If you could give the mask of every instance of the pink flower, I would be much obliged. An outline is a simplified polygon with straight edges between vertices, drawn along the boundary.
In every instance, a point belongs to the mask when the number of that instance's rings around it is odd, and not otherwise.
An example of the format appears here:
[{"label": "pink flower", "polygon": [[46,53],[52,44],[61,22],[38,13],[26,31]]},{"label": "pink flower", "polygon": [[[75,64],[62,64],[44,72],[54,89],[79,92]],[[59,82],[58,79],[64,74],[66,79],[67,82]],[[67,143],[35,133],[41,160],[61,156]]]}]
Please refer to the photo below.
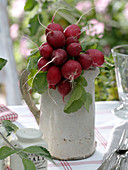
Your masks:
[{"label": "pink flower", "polygon": [[111,1],[112,0],[95,0],[94,2],[96,9],[97,12],[101,13],[105,13],[109,4]]},{"label": "pink flower", "polygon": [[89,28],[86,32],[87,35],[96,36],[94,35],[99,35],[99,38],[102,38],[103,35],[102,35],[104,32],[104,26],[105,28],[104,23],[100,22],[99,23],[96,19],[92,19],[91,21],[90,19],[90,24]]},{"label": "pink flower", "polygon": [[10,28],[10,35],[12,39],[16,39],[18,37],[19,25],[17,24],[12,24]]},{"label": "pink flower", "polygon": [[94,24],[93,25],[98,23],[98,20],[94,19],[91,19],[90,22],[90,24]]},{"label": "pink flower", "polygon": [[12,16],[17,17],[21,17],[24,11],[24,7],[25,3],[26,0],[15,0],[17,1],[13,1],[12,6],[11,12]]},{"label": "pink flower", "polygon": [[26,58],[29,54],[30,56],[30,52],[32,50],[28,48],[29,43],[27,39],[26,38],[22,38],[20,42],[20,53]]},{"label": "pink flower", "polygon": [[80,11],[85,12],[91,8],[92,7],[92,3],[89,1],[80,1],[82,2],[78,2],[76,6],[76,10],[77,9]]},{"label": "pink flower", "polygon": [[128,20],[128,3],[126,3],[125,8],[123,12],[124,15],[127,20]]}]

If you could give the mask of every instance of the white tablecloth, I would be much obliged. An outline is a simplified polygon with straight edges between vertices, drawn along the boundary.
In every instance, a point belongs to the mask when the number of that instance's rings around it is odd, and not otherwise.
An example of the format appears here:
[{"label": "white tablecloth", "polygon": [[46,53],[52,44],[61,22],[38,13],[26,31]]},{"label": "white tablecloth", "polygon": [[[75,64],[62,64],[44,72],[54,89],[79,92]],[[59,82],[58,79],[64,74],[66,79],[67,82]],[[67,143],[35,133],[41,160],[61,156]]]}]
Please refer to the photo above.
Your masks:
[{"label": "white tablecloth", "polygon": [[[119,104],[120,103],[115,101],[113,102],[96,102],[95,107],[96,111],[95,122],[95,135],[97,143],[97,145],[95,153],[90,157],[86,159],[75,161],[55,161],[57,165],[57,166],[50,162],[48,162],[48,170],[97,170],[97,169],[100,165],[106,148],[109,141],[109,138],[112,131],[113,126],[120,123],[126,120],[123,120],[117,117],[112,113],[112,109],[118,106]],[[17,113],[18,113],[19,117],[18,116],[18,121],[16,122],[19,127],[29,127],[38,128],[38,126],[33,115],[32,114],[29,110],[27,106],[26,105],[24,106],[9,106],[9,108]]]}]

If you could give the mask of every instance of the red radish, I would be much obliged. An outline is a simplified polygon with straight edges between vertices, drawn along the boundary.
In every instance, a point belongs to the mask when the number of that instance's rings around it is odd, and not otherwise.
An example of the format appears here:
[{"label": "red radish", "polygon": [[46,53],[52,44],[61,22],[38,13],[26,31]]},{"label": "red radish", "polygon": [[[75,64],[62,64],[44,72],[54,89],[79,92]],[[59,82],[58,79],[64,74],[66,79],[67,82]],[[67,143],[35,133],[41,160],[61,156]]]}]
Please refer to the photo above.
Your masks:
[{"label": "red radish", "polygon": [[49,45],[47,42],[43,42],[45,43],[42,43],[40,47],[45,45]]},{"label": "red radish", "polygon": [[61,49],[56,49],[58,50],[55,50],[52,52],[51,59],[55,58],[55,60],[53,60],[53,63],[56,65],[60,65],[64,63],[67,59],[67,54],[65,50]]},{"label": "red radish", "polygon": [[53,48],[47,43],[48,44],[44,43],[46,44],[42,44],[39,48],[40,55],[46,58],[50,58],[51,55],[53,51]]},{"label": "red radish", "polygon": [[59,67],[55,66],[51,66],[48,71],[47,76],[47,80],[49,85],[54,85],[58,84],[62,77],[61,71]]},{"label": "red radish", "polygon": [[45,32],[46,36],[48,32],[51,31],[59,31],[63,32],[63,29],[59,24],[55,23],[52,23],[48,24],[46,31]]},{"label": "red radish", "polygon": [[86,70],[84,69],[89,69],[92,65],[93,61],[89,54],[79,54],[78,58],[77,56],[77,61],[81,64],[82,68],[82,69]]},{"label": "red radish", "polygon": [[66,40],[66,46],[72,43],[79,43],[78,39],[75,37],[68,37]]},{"label": "red radish", "polygon": [[[48,59],[46,59],[47,58],[42,57],[38,60],[37,66],[38,66],[38,69],[41,69],[41,71],[47,71],[49,68],[50,67],[50,64],[46,65],[49,61]],[[46,66],[45,65],[46,65]],[[44,66],[44,67],[43,67]],[[43,67],[43,68],[42,67]],[[41,69],[42,68],[42,69]]]},{"label": "red radish", "polygon": [[65,43],[65,38],[64,34],[60,31],[52,31],[48,33],[46,37],[48,43],[54,48],[59,48],[64,47]]},{"label": "red radish", "polygon": [[72,43],[68,45],[66,49],[67,53],[72,57],[75,57],[79,55],[82,49],[80,44],[78,43]]},{"label": "red radish", "polygon": [[92,66],[94,67],[98,67],[102,65],[104,62],[104,56],[102,52],[96,49],[89,49],[85,52],[91,56],[89,57],[92,57],[93,62]]},{"label": "red radish", "polygon": [[72,81],[80,76],[82,69],[82,68],[79,62],[74,60],[69,60],[62,66],[61,71],[63,76],[67,79],[71,80]]},{"label": "red radish", "polygon": [[64,98],[71,90],[71,83],[69,81],[65,80],[61,80],[57,86],[57,88],[63,99],[64,102]]},{"label": "red radish", "polygon": [[65,36],[66,38],[70,37],[74,36],[72,37],[77,37],[77,39],[79,39],[81,34],[81,30],[80,30],[79,26],[75,25],[77,24],[71,24],[73,25],[69,25],[64,31]]},{"label": "red radish", "polygon": [[49,88],[52,89],[56,89],[56,86],[54,85],[49,85]]}]

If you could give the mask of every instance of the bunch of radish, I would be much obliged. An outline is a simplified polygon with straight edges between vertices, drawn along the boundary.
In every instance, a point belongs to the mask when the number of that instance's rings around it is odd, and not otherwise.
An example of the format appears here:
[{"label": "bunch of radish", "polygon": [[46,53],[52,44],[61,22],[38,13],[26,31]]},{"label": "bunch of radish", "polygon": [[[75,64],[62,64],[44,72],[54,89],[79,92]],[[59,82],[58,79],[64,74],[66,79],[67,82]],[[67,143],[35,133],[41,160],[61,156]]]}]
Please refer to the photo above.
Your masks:
[{"label": "bunch of radish", "polygon": [[104,62],[104,56],[102,52],[96,49],[90,49],[84,52],[82,52],[82,48],[79,39],[81,35],[81,31],[78,25],[74,24],[68,26],[64,31],[63,29],[59,24],[55,23],[50,23],[47,27],[45,33],[47,42],[43,43],[39,48],[39,50],[41,57],[38,61],[37,65],[39,70],[43,71],[47,71],[47,77],[48,87],[54,89],[58,88],[57,89],[62,96],[63,100],[66,95],[71,91],[71,87],[72,87],[71,83],[81,75],[82,70],[84,70],[88,69],[92,67],[100,67]]}]

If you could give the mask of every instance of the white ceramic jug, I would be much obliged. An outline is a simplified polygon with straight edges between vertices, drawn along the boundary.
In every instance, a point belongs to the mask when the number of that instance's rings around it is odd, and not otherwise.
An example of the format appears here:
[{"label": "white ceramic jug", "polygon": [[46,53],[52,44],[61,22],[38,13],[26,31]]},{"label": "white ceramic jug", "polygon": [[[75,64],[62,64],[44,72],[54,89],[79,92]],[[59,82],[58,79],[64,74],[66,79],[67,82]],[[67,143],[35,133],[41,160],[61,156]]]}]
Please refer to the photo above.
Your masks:
[{"label": "white ceramic jug", "polygon": [[[53,102],[53,101],[49,96],[47,92],[43,94],[42,94],[41,98],[40,113],[39,125],[40,129],[43,133],[43,136],[48,145],[48,149],[53,157],[57,159],[64,160],[69,160],[80,159],[85,158],[90,156],[94,153],[96,145],[95,140],[95,90],[94,81],[99,72],[99,68],[95,68],[95,69],[86,70],[84,74],[84,76],[86,79],[88,84],[85,88],[87,92],[88,92],[92,95],[93,101],[91,105],[88,113],[84,107],[83,107],[79,110],[76,112],[69,114],[63,112],[65,104],[66,103],[67,99],[65,97],[65,103],[63,101],[60,95],[57,90],[51,90],[50,93],[51,97],[56,101],[57,105]],[[34,113],[35,117],[39,112],[40,111],[35,111]],[[31,111],[33,111],[32,107],[30,107]],[[27,100],[27,104],[30,106],[28,102]],[[23,92],[21,93],[27,93],[25,92],[21,91]],[[33,104],[30,105],[33,106]],[[25,99],[26,101],[26,96]]]}]

